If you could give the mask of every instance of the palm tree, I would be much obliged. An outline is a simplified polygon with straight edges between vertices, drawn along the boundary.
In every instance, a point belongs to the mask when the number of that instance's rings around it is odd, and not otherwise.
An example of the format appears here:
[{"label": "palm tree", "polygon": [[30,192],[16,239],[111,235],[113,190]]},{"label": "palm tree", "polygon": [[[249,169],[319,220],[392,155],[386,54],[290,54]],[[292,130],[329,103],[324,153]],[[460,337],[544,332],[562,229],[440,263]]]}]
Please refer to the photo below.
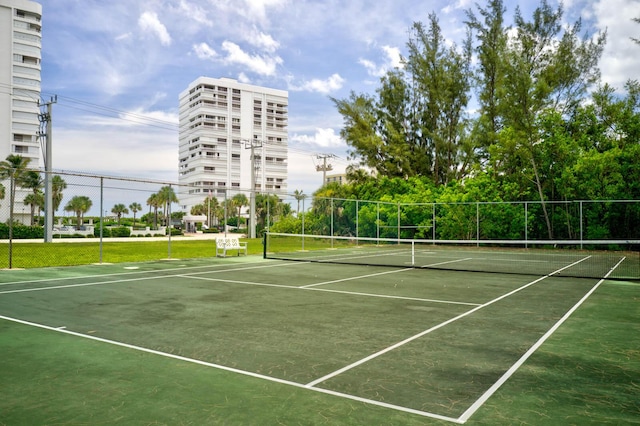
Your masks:
[{"label": "palm tree", "polygon": [[30,206],[31,214],[31,218],[30,223],[32,227],[35,223],[35,213],[37,207],[38,216],[40,212],[44,207],[44,195],[41,191],[36,193],[30,193],[25,196],[24,200],[24,204]]},{"label": "palm tree", "polygon": [[233,206],[238,209],[237,218],[237,226],[240,227],[240,222],[241,208],[244,206],[248,205],[249,202],[245,194],[240,193],[233,196],[232,199]]},{"label": "palm tree", "polygon": [[198,215],[205,215],[206,213],[206,209],[205,205],[201,204],[193,205],[190,211],[190,214],[195,216]]},{"label": "palm tree", "polygon": [[59,175],[55,175],[52,179],[52,190],[53,212],[57,211],[60,205],[63,198],[63,194],[62,191],[67,188],[67,184]]},{"label": "palm tree", "polygon": [[226,199],[222,204],[222,218],[226,220],[224,224],[226,228],[228,219],[230,218],[235,211],[235,207],[233,201],[230,199]]},{"label": "palm tree", "polygon": [[142,206],[138,203],[136,202],[134,202],[129,205],[129,208],[133,214],[133,225],[135,228],[136,218],[136,214],[137,212],[142,210]]},{"label": "palm tree", "polygon": [[300,206],[300,201],[305,199],[307,198],[307,194],[303,194],[303,190],[295,190],[293,196],[294,194],[294,197],[297,201],[297,216],[299,216]]},{"label": "palm tree", "polygon": [[172,187],[170,186],[163,186],[157,194],[159,203],[160,206],[161,204],[164,208],[165,218],[165,225],[168,226],[170,225],[170,203],[177,203],[178,199]]},{"label": "palm tree", "polygon": [[146,202],[150,209],[150,214],[153,207],[154,213],[154,228],[157,229],[158,217],[158,208],[160,207],[161,203],[160,201],[157,193],[156,193],[149,196]]},{"label": "palm tree", "polygon": [[10,179],[10,216],[9,239],[12,240],[12,229],[14,210],[15,196],[16,184],[19,184],[22,180],[22,178],[27,171],[26,167],[30,163],[30,158],[26,158],[19,155],[10,154],[4,161],[0,162],[0,179]]},{"label": "palm tree", "polygon": [[217,212],[221,211],[220,210],[220,204],[217,198],[209,196],[205,199],[204,205],[207,216],[207,226],[211,227],[211,222],[212,216],[217,218],[219,216]]},{"label": "palm tree", "polygon": [[0,199],[4,199],[5,197],[5,188],[3,184],[1,182],[0,185]]},{"label": "palm tree", "polygon": [[120,220],[122,215],[124,214],[128,214],[129,212],[125,205],[120,203],[115,205],[114,206],[111,211],[111,212],[115,214],[117,218],[117,225],[120,226]]},{"label": "palm tree", "polygon": [[31,189],[33,193],[26,195],[28,196],[24,199],[24,203],[30,205],[30,224],[34,226],[35,208],[40,205],[38,202],[38,194],[41,194],[41,190],[44,181],[38,172],[31,170],[27,170],[20,178],[18,184],[25,189]]},{"label": "palm tree", "polygon": [[92,205],[92,201],[86,196],[74,196],[67,204],[64,209],[66,211],[75,213],[77,218],[76,229],[80,229],[82,225],[83,221],[83,215],[90,209]]}]

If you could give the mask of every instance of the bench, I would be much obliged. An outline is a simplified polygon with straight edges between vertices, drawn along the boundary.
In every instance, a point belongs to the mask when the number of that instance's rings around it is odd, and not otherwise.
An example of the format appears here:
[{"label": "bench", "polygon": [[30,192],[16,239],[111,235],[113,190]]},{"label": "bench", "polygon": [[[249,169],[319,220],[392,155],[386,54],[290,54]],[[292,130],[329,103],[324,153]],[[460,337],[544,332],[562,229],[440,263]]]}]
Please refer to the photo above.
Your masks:
[{"label": "bench", "polygon": [[220,237],[216,239],[216,257],[221,255],[222,257],[226,257],[227,251],[231,251],[236,250],[238,257],[243,250],[246,256],[247,254],[247,243],[239,241],[238,237]]}]

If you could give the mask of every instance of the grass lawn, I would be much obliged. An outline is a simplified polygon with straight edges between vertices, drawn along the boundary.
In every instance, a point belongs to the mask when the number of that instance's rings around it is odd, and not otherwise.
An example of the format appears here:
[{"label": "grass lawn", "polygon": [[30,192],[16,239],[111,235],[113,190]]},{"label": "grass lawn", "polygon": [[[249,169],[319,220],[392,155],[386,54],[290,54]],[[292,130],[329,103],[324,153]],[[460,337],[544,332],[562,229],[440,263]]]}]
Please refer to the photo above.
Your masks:
[{"label": "grass lawn", "polygon": [[[203,258],[215,256],[215,241],[199,239],[172,239],[170,244],[166,241],[146,241],[132,237],[131,241],[121,242],[111,242],[107,239],[103,240],[102,249],[102,262],[107,263],[141,262],[172,258]],[[101,251],[99,241],[91,239],[86,242],[24,243],[14,243],[12,249],[12,268],[32,268],[81,265],[96,263],[100,262]],[[248,242],[248,254],[262,254],[262,239],[256,239],[241,239]],[[0,248],[0,268],[9,268],[8,243],[1,243]]]}]

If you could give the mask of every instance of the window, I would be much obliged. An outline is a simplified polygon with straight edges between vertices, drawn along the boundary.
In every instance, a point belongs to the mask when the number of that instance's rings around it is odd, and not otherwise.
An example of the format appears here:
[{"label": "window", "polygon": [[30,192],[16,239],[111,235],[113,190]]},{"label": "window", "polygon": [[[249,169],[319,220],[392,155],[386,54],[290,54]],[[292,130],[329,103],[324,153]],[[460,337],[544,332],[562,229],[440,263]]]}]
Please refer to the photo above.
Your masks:
[{"label": "window", "polygon": [[30,135],[18,134],[14,134],[13,137],[13,141],[20,142],[32,142],[32,136]]}]

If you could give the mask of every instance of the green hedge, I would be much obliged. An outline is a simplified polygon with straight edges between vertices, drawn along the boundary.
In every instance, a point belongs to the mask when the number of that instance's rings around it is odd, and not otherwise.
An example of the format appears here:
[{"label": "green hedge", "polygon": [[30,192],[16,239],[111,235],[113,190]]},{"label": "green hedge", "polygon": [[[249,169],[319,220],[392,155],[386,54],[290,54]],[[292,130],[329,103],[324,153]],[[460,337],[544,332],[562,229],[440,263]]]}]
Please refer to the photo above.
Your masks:
[{"label": "green hedge", "polygon": [[[13,228],[13,233],[12,237],[15,239],[44,239],[44,229],[41,227],[33,226],[27,226],[19,224],[15,224]],[[9,226],[4,223],[0,223],[0,239],[9,239]]]},{"label": "green hedge", "polygon": [[111,231],[111,236],[114,237],[129,237],[130,235],[130,229],[127,227],[116,227],[118,228],[113,228],[109,231]]}]

